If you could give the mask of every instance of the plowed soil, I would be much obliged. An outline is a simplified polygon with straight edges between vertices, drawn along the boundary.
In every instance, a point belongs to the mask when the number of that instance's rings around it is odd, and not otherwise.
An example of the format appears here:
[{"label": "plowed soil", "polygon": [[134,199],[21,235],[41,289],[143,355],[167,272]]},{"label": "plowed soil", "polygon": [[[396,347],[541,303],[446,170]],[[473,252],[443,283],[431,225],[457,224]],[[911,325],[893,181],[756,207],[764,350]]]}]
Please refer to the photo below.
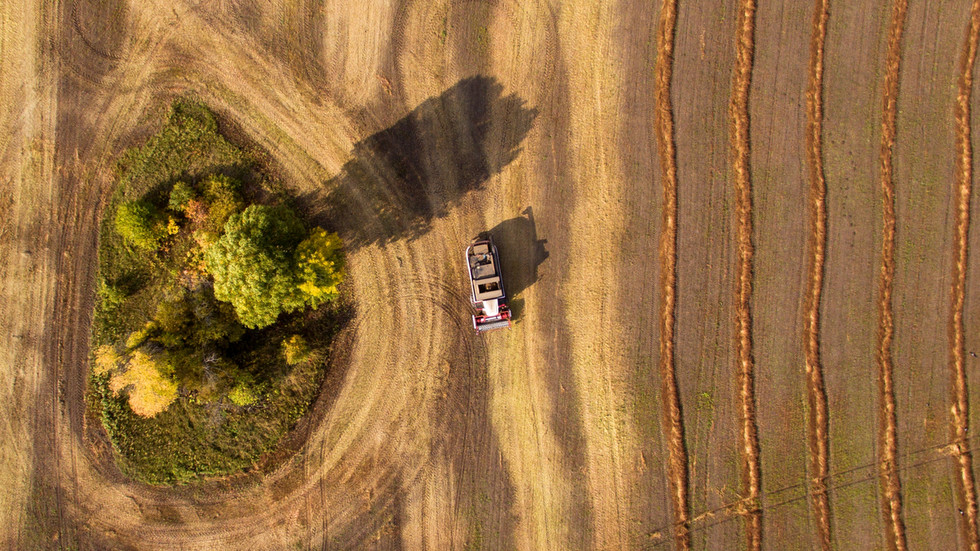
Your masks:
[{"label": "plowed soil", "polygon": [[[908,547],[950,549],[976,543],[974,476],[980,465],[965,460],[980,444],[966,429],[980,426],[980,253],[980,233],[963,225],[967,206],[976,221],[980,203],[957,164],[980,162],[964,154],[964,125],[980,136],[976,93],[963,75],[971,10],[966,2],[910,2],[895,74],[887,70],[891,3],[829,1],[821,85],[813,83],[814,3],[785,0],[759,3],[748,61],[736,67],[737,13],[752,2],[677,2],[671,44],[660,34],[661,2],[233,0],[198,2],[0,1],[0,546],[18,549],[605,549],[762,547],[766,549]],[[208,103],[231,139],[261,153],[312,218],[345,237],[356,316],[337,341],[320,399],[275,455],[243,475],[169,489],[135,484],[119,474],[99,419],[87,418],[85,400],[99,227],[120,152],[151,134],[173,97],[186,94]],[[879,155],[883,119],[893,107],[895,203],[892,438],[880,443],[876,343],[883,204]],[[482,230],[494,234],[517,323],[507,331],[473,334],[461,251]],[[815,260],[811,207],[814,163],[821,161],[826,188],[825,258]],[[813,368],[824,375],[826,430],[821,433],[820,393]],[[883,110],[886,77],[898,87],[897,103]],[[822,90],[822,113],[807,109],[815,85]],[[887,509],[900,499],[901,533]],[[879,458],[896,467],[879,478]]]}]

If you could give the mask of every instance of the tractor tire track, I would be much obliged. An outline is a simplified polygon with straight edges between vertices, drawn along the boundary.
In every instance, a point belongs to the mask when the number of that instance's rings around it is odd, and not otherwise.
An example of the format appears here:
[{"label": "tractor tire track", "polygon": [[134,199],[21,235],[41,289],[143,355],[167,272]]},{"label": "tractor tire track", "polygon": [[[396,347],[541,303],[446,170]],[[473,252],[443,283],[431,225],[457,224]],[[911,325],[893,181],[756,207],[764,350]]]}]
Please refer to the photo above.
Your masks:
[{"label": "tractor tire track", "polygon": [[897,429],[896,404],[893,375],[892,346],[894,332],[892,300],[895,265],[894,256],[896,223],[892,155],[895,139],[901,52],[901,42],[907,8],[907,0],[894,0],[889,30],[884,83],[880,154],[880,174],[883,202],[882,252],[879,284],[876,359],[878,370],[880,402],[879,411],[879,474],[882,491],[882,511],[887,532],[886,541],[890,549],[904,551],[907,547],[902,509],[901,485],[897,465]]},{"label": "tractor tire track", "polygon": [[681,550],[691,549],[688,491],[688,461],[680,400],[675,371],[674,348],[675,305],[676,301],[677,221],[677,173],[673,118],[670,90],[672,74],[675,28],[677,13],[676,0],[665,0],[661,7],[658,31],[658,51],[656,65],[656,136],[661,167],[663,192],[662,225],[659,248],[660,268],[660,348],[659,365],[661,384],[663,432],[667,435],[669,456],[668,470],[674,518],[674,537],[676,549]]},{"label": "tractor tire track", "polygon": [[968,238],[970,219],[970,197],[972,190],[972,161],[971,112],[970,103],[972,95],[973,73],[980,36],[980,0],[973,0],[970,23],[960,63],[960,74],[955,108],[956,146],[958,160],[955,173],[956,217],[954,236],[950,319],[949,323],[951,387],[951,438],[956,448],[952,456],[956,470],[959,504],[962,514],[961,529],[964,541],[969,542],[969,548],[974,551],[980,550],[980,537],[978,533],[978,506],[971,452],[968,445],[969,411],[967,380],[965,368],[964,324],[963,317],[968,251]]},{"label": "tractor tire track", "polygon": [[736,28],[736,52],[730,104],[730,132],[735,183],[737,228],[736,303],[736,335],[735,342],[741,417],[740,442],[742,460],[743,498],[745,507],[747,548],[751,551],[761,550],[762,528],[760,455],[754,389],[754,360],[752,350],[752,317],[751,312],[753,261],[753,234],[748,103],[754,50],[754,23],[756,7],[755,0],[740,0]]},{"label": "tractor tire track", "polygon": [[810,51],[808,86],[806,97],[807,130],[806,135],[806,151],[809,177],[810,237],[809,277],[804,312],[804,345],[807,386],[810,493],[813,516],[822,550],[831,550],[830,509],[826,483],[829,475],[828,404],[820,355],[820,310],[827,239],[826,185],[823,168],[822,131],[823,110],[822,99],[824,52],[829,5],[829,0],[815,0]]}]

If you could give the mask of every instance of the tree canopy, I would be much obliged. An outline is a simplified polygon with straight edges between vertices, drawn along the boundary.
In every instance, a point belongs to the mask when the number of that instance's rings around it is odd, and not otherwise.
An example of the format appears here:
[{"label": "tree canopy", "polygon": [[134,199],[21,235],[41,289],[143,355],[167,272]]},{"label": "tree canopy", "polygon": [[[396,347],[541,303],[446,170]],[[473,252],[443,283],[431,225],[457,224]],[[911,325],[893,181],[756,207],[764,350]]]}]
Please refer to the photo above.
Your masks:
[{"label": "tree canopy", "polygon": [[306,306],[316,306],[336,294],[336,286],[340,279],[340,239],[319,229],[306,239],[305,230],[302,223],[290,209],[252,204],[240,213],[232,214],[225,225],[224,234],[207,250],[206,259],[208,270],[214,278],[214,291],[217,299],[231,303],[243,325],[252,328],[261,328],[273,324],[281,313],[295,311]]},{"label": "tree canopy", "polygon": [[297,272],[300,281],[299,288],[308,298],[308,302],[313,308],[326,301],[334,299],[338,294],[338,286],[342,280],[342,257],[340,253],[342,242],[337,233],[329,233],[321,228],[315,228],[307,238],[298,245],[295,256]]},{"label": "tree canopy", "polygon": [[[287,207],[246,207],[255,202],[282,204],[291,201],[254,153],[240,149],[220,135],[217,120],[200,102],[187,98],[176,100],[161,129],[139,146],[127,150],[116,164],[118,183],[109,202],[100,231],[98,292],[92,320],[93,369],[86,402],[91,418],[100,417],[124,474],[152,484],[181,482],[233,473],[254,465],[263,454],[269,453],[307,410],[321,389],[330,343],[352,313],[343,301],[316,309],[337,294],[342,258],[338,236],[302,223]],[[278,315],[301,308],[302,315]]]},{"label": "tree canopy", "polygon": [[119,207],[116,214],[115,223],[116,230],[126,241],[143,249],[153,250],[157,248],[160,242],[166,235],[166,227],[160,223],[160,215],[156,208],[151,204],[145,201],[138,200],[122,203]]},{"label": "tree canopy", "polygon": [[125,390],[128,391],[128,401],[134,413],[144,417],[152,417],[167,409],[171,403],[177,399],[178,389],[176,382],[171,377],[173,369],[163,355],[150,353],[142,349],[137,349],[130,355],[121,354],[111,346],[103,345],[96,353],[97,374],[110,373],[109,387],[116,395]]}]

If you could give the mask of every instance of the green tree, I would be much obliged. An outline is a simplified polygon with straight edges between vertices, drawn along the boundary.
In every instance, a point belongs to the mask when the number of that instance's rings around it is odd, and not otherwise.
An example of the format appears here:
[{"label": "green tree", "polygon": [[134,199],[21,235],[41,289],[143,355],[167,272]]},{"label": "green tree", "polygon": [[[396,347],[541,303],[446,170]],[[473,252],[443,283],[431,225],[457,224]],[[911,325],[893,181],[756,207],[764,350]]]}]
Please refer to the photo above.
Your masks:
[{"label": "green tree", "polygon": [[280,313],[295,311],[304,305],[306,296],[299,289],[293,256],[297,245],[304,237],[304,229],[300,220],[288,208],[251,205],[242,212],[231,215],[226,224],[224,234],[207,250],[206,259],[208,270],[214,278],[214,292],[217,299],[231,303],[243,325],[252,328],[264,327],[274,323]]},{"label": "green tree", "polygon": [[122,203],[118,208],[115,220],[115,226],[117,233],[130,243],[143,249],[154,250],[159,247],[160,242],[166,235],[166,227],[161,222],[159,213],[153,205],[145,201],[138,200]]}]

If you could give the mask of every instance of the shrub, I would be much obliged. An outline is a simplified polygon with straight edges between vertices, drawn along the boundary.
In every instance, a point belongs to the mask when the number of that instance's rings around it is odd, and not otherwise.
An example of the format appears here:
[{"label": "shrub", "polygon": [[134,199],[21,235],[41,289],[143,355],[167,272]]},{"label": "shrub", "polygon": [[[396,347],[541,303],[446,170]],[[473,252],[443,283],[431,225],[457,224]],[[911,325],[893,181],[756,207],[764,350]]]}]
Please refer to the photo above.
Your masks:
[{"label": "shrub", "polygon": [[192,199],[184,205],[184,213],[191,222],[196,225],[202,225],[207,221],[209,214],[208,206],[203,200],[197,199]]},{"label": "shrub", "polygon": [[123,370],[113,372],[110,382],[110,388],[117,396],[120,391],[128,390],[128,401],[133,412],[143,417],[152,417],[167,409],[177,398],[177,385],[170,377],[173,369],[162,355],[149,353],[142,350],[136,350]]},{"label": "shrub", "polygon": [[95,368],[94,373],[97,375],[103,375],[111,372],[121,365],[123,357],[112,345],[103,345],[96,350],[95,359]]},{"label": "shrub", "polygon": [[156,338],[164,345],[173,349],[182,346],[185,341],[184,336],[186,328],[192,321],[192,315],[187,303],[183,296],[178,297],[165,299],[158,304],[154,318],[157,325],[160,329],[160,334]]},{"label": "shrub", "polygon": [[258,401],[258,396],[251,387],[252,386],[244,383],[238,383],[228,395],[229,400],[237,406],[243,407],[251,405]]},{"label": "shrub", "polygon": [[130,243],[138,247],[149,250],[154,250],[159,247],[160,242],[166,234],[165,227],[160,223],[158,211],[153,205],[144,201],[138,200],[123,203],[119,206],[116,214],[115,225],[117,233]]},{"label": "shrub", "polygon": [[179,180],[173,187],[170,193],[168,207],[172,210],[178,212],[184,211],[188,203],[192,200],[196,198],[197,194],[193,187],[189,184]]},{"label": "shrub", "polygon": [[169,216],[167,223],[165,227],[165,233],[171,236],[176,235],[180,232],[180,227],[175,218]]},{"label": "shrub", "polygon": [[212,344],[223,345],[236,342],[243,336],[245,329],[239,321],[232,306],[227,303],[218,301],[208,288],[194,293],[191,306],[194,322],[192,334],[198,346],[202,347]]},{"label": "shrub", "polygon": [[107,283],[103,280],[98,289],[99,301],[103,310],[108,312],[118,309],[125,301],[127,297],[125,292],[119,287]]},{"label": "shrub", "polygon": [[282,346],[283,355],[288,365],[293,366],[308,361],[312,355],[312,351],[306,340],[301,335],[295,335],[282,341]]},{"label": "shrub", "polygon": [[133,332],[127,337],[126,346],[127,350],[132,350],[141,346],[155,333],[158,327],[154,321],[149,321],[140,329]]},{"label": "shrub", "polygon": [[239,190],[240,182],[220,174],[214,174],[205,179],[202,185],[204,199],[209,213],[204,227],[211,232],[220,233],[231,215],[241,211],[244,206]]}]

